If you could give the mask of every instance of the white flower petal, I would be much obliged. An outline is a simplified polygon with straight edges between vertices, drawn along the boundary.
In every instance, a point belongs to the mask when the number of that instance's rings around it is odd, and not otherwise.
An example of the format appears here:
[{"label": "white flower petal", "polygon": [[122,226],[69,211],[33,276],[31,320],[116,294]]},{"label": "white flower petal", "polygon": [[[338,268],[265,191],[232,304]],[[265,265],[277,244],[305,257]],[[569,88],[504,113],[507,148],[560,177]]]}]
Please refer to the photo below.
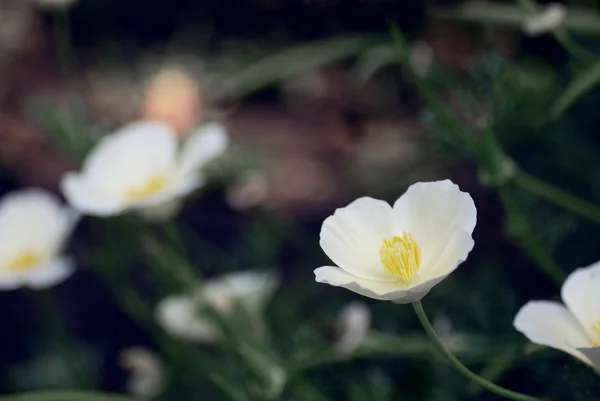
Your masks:
[{"label": "white flower petal", "polygon": [[83,213],[98,216],[109,216],[122,213],[126,207],[126,202],[121,198],[102,191],[94,186],[90,179],[86,180],[80,175],[72,172],[66,174],[61,181],[61,191],[71,206]]},{"label": "white flower petal", "polygon": [[67,279],[75,270],[73,260],[69,257],[64,257],[55,259],[38,266],[32,267],[31,270],[25,271],[21,274],[16,274],[0,273],[0,290],[12,290],[21,287],[28,287],[34,289],[42,289],[51,287],[60,283]]},{"label": "white flower petal", "polygon": [[474,241],[471,235],[463,231],[457,231],[450,239],[444,250],[437,257],[437,259],[433,258],[431,263],[427,269],[419,270],[415,279],[416,284],[417,283],[428,280],[433,277],[446,276],[456,269],[461,263],[465,261],[468,255],[474,246]]},{"label": "white flower petal", "polygon": [[557,3],[549,3],[540,11],[535,14],[524,19],[522,27],[525,33],[530,36],[537,36],[552,31],[561,26],[567,15],[567,9],[563,4]]},{"label": "white flower petal", "polygon": [[176,136],[168,126],[162,123],[150,121],[138,121],[127,125],[103,138],[86,159],[82,169],[82,176],[88,184],[94,188],[97,193],[103,193],[111,197],[122,197],[125,191],[142,186],[147,183],[149,179],[157,175],[172,174],[177,154],[178,144]]},{"label": "white flower petal", "polygon": [[[422,251],[422,259],[419,274],[428,276],[437,275],[443,272],[448,273],[455,269],[460,262],[465,260],[472,247],[467,242],[456,247],[455,252],[450,252],[444,260],[440,258],[457,232],[464,232],[470,236],[476,224],[477,216],[476,208],[470,194],[460,191],[459,187],[449,180],[432,182],[421,182],[411,185],[408,189],[395,203],[393,207],[400,229],[413,234]],[[430,274],[429,269],[434,270]]]},{"label": "white flower petal", "polygon": [[207,343],[213,343],[219,339],[220,335],[218,327],[209,319],[203,317],[197,313],[197,308],[202,306],[189,296],[172,296],[166,298],[159,302],[156,311],[156,319],[161,326],[171,335],[178,338],[189,341],[197,341]]},{"label": "white flower petal", "polygon": [[600,347],[595,347],[591,348],[578,348],[577,350],[582,353],[587,357],[591,363],[592,366],[597,373],[600,374]]},{"label": "white flower petal", "polygon": [[319,268],[314,271],[316,281],[322,283],[343,287],[354,292],[367,297],[379,300],[390,301],[400,304],[404,304],[414,302],[423,298],[431,289],[434,286],[445,278],[445,276],[436,278],[411,288],[399,282],[388,282],[365,279],[354,276],[337,267],[331,266],[325,266]]},{"label": "white flower petal", "polygon": [[595,326],[600,332],[600,261],[590,266],[577,269],[570,274],[565,281],[562,288],[561,295],[564,303],[592,339],[596,341],[600,341],[600,333],[596,332],[591,328]]},{"label": "white flower petal", "polygon": [[227,133],[222,125],[217,123],[210,123],[205,125],[189,137],[184,144],[181,152],[180,167],[180,172],[182,176],[195,175],[202,167],[215,158],[219,156],[226,150],[229,140]]},{"label": "white flower petal", "polygon": [[581,352],[576,348],[591,346],[590,341],[585,332],[576,319],[569,310],[559,303],[547,301],[530,301],[521,308],[514,319],[513,325],[518,331],[522,333],[531,341],[537,344],[548,346],[568,353],[583,361],[588,364],[591,364],[590,360]]},{"label": "white flower petal", "polygon": [[218,303],[221,301],[227,302],[228,299],[231,302],[239,301],[240,305],[248,312],[254,315],[261,313],[281,283],[280,277],[273,271],[250,271],[235,272],[223,275],[218,278],[208,281],[202,289],[204,295],[208,301],[214,303],[214,307],[219,307]]},{"label": "white flower petal", "polygon": [[67,256],[46,263],[38,268],[25,278],[24,285],[33,289],[43,289],[51,287],[62,282],[71,276],[75,270],[73,260]]},{"label": "white flower petal", "polygon": [[363,197],[354,201],[347,206],[336,210],[334,214],[326,219],[323,224],[320,235],[320,245],[329,258],[341,268],[355,276],[367,279],[372,279],[382,281],[396,281],[396,279],[382,264],[379,252],[385,238],[393,237],[395,224],[391,206],[386,202],[368,197]]},{"label": "white flower petal", "polygon": [[35,188],[31,188],[13,192],[3,197],[0,203],[0,248],[0,265],[16,253],[25,251],[38,253],[43,257],[51,257],[60,252],[79,217],[73,210],[62,205],[58,198],[49,192]]},{"label": "white flower petal", "polygon": [[354,301],[345,305],[340,312],[337,321],[338,339],[334,347],[340,352],[347,354],[354,352],[362,343],[369,333],[371,326],[371,309],[363,302]]}]

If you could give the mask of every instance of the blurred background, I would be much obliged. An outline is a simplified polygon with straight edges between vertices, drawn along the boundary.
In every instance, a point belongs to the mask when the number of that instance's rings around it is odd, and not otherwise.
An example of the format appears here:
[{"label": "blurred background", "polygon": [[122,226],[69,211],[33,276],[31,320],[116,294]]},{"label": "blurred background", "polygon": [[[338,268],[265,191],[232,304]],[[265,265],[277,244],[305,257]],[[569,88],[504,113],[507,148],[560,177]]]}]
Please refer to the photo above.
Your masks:
[{"label": "blurred background", "polygon": [[[32,185],[58,193],[61,175],[80,165],[90,142],[140,117],[164,120],[181,132],[206,121],[220,121],[232,140],[226,154],[212,165],[210,184],[187,201],[175,220],[185,253],[196,270],[208,279],[230,272],[254,269],[275,269],[282,281],[264,311],[270,334],[267,348],[291,367],[275,400],[497,400],[464,381],[430,348],[410,307],[363,298],[346,290],[314,283],[313,268],[330,263],[319,246],[319,231],[324,218],[361,195],[394,201],[414,182],[449,178],[474,197],[478,212],[474,251],[466,262],[423,301],[436,327],[462,360],[475,370],[511,389],[559,400],[600,400],[596,375],[584,365],[557,351],[532,349],[511,324],[516,312],[527,300],[558,298],[558,278],[600,259],[600,226],[518,186],[512,189],[513,208],[502,204],[496,187],[485,180],[470,152],[454,141],[411,80],[390,37],[388,20],[395,20],[408,40],[411,65],[473,134],[491,126],[503,150],[521,169],[592,203],[600,203],[599,90],[594,90],[600,69],[600,3],[590,0],[568,1],[566,17],[530,22],[546,5],[528,2],[359,0],[154,0],[0,0],[0,194]],[[151,311],[168,294],[122,229],[122,239],[112,244],[94,228],[97,220],[87,217],[78,226],[67,250],[78,259],[75,276],[51,290],[56,306],[50,313],[32,289],[0,293],[0,390],[4,393],[45,389],[94,389],[119,393],[131,392],[132,364],[124,362],[123,351],[142,347],[160,361],[153,392],[137,395],[158,400],[246,400],[227,393],[229,386],[249,395],[255,383],[231,352],[218,346],[174,340],[160,328]],[[363,344],[346,354],[332,351],[339,338],[340,312],[351,302],[360,302],[369,329]],[[110,252],[122,255],[113,260],[122,284],[134,292],[139,305],[128,305],[114,279],[95,269],[94,258]],[[184,365],[165,353],[165,342],[190,357]],[[71,148],[64,142],[69,130],[84,138]],[[62,323],[58,329],[47,318],[53,312]],[[261,386],[275,385],[270,375]],[[151,232],[164,223],[147,225]]]}]

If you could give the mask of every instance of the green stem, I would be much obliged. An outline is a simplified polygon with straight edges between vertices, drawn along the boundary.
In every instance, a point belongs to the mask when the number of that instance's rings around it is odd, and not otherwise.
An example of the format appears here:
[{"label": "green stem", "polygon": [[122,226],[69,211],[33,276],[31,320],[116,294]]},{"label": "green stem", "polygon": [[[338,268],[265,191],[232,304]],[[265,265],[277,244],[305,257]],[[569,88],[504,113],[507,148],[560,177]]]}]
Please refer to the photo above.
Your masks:
[{"label": "green stem", "polygon": [[525,172],[519,171],[513,180],[516,185],[521,188],[573,213],[578,215],[591,221],[600,224],[600,208],[593,204],[568,193],[563,190]]},{"label": "green stem", "polygon": [[412,304],[416,314],[426,333],[435,347],[448,361],[458,373],[489,391],[505,398],[522,401],[542,401],[543,399],[511,391],[497,385],[485,379],[474,373],[462,364],[443,344],[430,323],[420,301],[417,301]]},{"label": "green stem", "polygon": [[531,257],[536,263],[539,268],[543,272],[553,281],[558,285],[561,286],[565,279],[565,274],[561,268],[554,260],[548,252],[539,243],[529,228],[527,220],[520,211],[517,203],[511,193],[509,188],[505,186],[498,187],[498,193],[502,202],[506,214],[507,230],[508,234],[518,241],[521,249]]},{"label": "green stem", "polygon": [[14,395],[1,397],[3,401],[83,401],[81,400],[90,401],[140,401],[139,398],[108,393],[103,393],[87,391],[71,390],[50,390],[48,391],[37,391],[22,393]]},{"label": "green stem", "polygon": [[[71,334],[68,328],[55,298],[50,289],[37,290],[38,301],[43,311],[48,330],[52,338],[51,340],[62,347],[64,347],[73,355],[78,356],[79,352],[76,348],[76,341]],[[70,373],[77,381],[79,385],[83,387],[92,387],[94,383],[94,379],[90,373],[78,363],[73,362],[72,360],[67,360],[67,365]],[[81,360],[77,359],[78,362]]]},{"label": "green stem", "polygon": [[398,47],[401,60],[405,70],[422,95],[429,104],[435,115],[442,120],[449,129],[449,133],[459,142],[468,148],[469,151],[478,156],[477,147],[473,138],[464,128],[463,124],[454,114],[450,112],[445,104],[439,96],[425,79],[415,71],[410,57],[408,44],[402,32],[395,22],[389,21],[389,27],[390,35]]},{"label": "green stem", "polygon": [[67,143],[69,155],[79,161],[84,157],[86,150],[92,143],[91,139],[82,135],[81,126],[79,128],[74,107],[75,104],[83,104],[83,100],[79,93],[74,80],[78,68],[77,58],[73,49],[72,44],[71,28],[70,19],[67,10],[59,10],[53,14],[53,28],[62,77],[67,89],[67,103],[64,109],[64,117],[61,122],[67,138]]}]

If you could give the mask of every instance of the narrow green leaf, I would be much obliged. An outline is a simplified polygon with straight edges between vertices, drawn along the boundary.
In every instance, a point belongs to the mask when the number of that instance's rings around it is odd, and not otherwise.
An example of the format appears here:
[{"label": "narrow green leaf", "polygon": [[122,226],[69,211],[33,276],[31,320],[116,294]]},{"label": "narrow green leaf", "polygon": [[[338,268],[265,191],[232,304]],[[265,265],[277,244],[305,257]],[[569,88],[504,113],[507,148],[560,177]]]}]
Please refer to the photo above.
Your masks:
[{"label": "narrow green leaf", "polygon": [[555,102],[550,111],[552,118],[557,118],[564,114],[574,103],[590,91],[595,87],[600,84],[600,62],[596,62],[585,70],[579,75],[573,79],[562,94],[558,98]]},{"label": "narrow green leaf", "polygon": [[285,49],[275,54],[262,59],[230,77],[223,83],[222,94],[228,97],[241,97],[263,88],[277,83],[302,72],[344,60],[363,52],[377,43],[383,42],[386,38],[362,36],[360,37],[339,37],[296,46]]}]

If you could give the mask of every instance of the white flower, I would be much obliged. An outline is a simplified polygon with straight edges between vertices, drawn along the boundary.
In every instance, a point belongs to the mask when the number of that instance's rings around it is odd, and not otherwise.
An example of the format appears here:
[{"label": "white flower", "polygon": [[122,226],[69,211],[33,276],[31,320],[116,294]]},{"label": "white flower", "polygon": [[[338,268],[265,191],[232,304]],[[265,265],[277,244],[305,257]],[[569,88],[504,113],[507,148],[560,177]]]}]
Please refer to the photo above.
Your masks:
[{"label": "white flower", "polygon": [[180,149],[176,135],[169,126],[162,123],[150,121],[139,121],[127,125],[102,139],[87,158],[80,173],[72,172],[66,174],[61,183],[62,190],[70,204],[84,213],[99,216],[115,215],[131,209],[138,210],[163,204],[186,195],[203,184],[205,180],[200,170],[213,159],[223,153],[228,143],[228,137],[222,126],[216,123],[207,124],[189,137]]},{"label": "white flower", "polygon": [[165,375],[163,363],[157,355],[149,349],[142,347],[131,347],[122,351],[119,356],[119,361],[122,367],[130,372],[130,376],[127,381],[126,386],[128,393],[145,398],[155,398],[161,394],[165,388]]},{"label": "white flower", "polygon": [[537,36],[554,30],[560,26],[564,21],[567,15],[567,10],[564,5],[557,3],[551,3],[538,13],[523,20],[523,29],[526,34],[530,36]]},{"label": "white flower", "polygon": [[220,332],[218,326],[210,317],[202,313],[207,301],[217,311],[226,317],[233,314],[237,305],[241,307],[254,324],[252,328],[258,337],[263,335],[261,321],[263,311],[280,283],[279,279],[273,272],[265,271],[244,271],[226,274],[216,279],[207,281],[198,293],[191,295],[170,296],[160,302],[156,311],[156,318],[160,325],[173,336],[190,341],[213,343],[220,340]]},{"label": "white flower", "polygon": [[74,267],[70,258],[59,255],[77,220],[77,216],[71,209],[62,206],[58,199],[51,194],[39,189],[27,189],[8,194],[0,200],[0,290],[9,290],[24,286],[37,289],[50,287],[61,282],[73,273]]},{"label": "white flower", "polygon": [[580,268],[572,272],[563,284],[561,295],[564,304],[550,301],[530,301],[521,308],[514,319],[514,327],[532,342],[567,352],[591,366],[600,373],[600,261],[586,268]]},{"label": "white flower", "polygon": [[340,352],[346,354],[352,353],[359,347],[370,331],[371,325],[371,310],[365,303],[357,301],[353,301],[344,306],[340,312],[337,323],[339,334],[339,338],[336,344],[336,349]]},{"label": "white flower", "polygon": [[471,234],[476,224],[476,208],[470,195],[460,191],[458,187],[449,180],[414,184],[391,206],[386,202],[368,197],[359,198],[347,206],[339,209],[324,221],[320,236],[320,244],[324,251],[337,266],[325,266],[315,270],[316,281],[342,287],[371,298],[406,303],[418,301],[466,259],[474,244]]}]

